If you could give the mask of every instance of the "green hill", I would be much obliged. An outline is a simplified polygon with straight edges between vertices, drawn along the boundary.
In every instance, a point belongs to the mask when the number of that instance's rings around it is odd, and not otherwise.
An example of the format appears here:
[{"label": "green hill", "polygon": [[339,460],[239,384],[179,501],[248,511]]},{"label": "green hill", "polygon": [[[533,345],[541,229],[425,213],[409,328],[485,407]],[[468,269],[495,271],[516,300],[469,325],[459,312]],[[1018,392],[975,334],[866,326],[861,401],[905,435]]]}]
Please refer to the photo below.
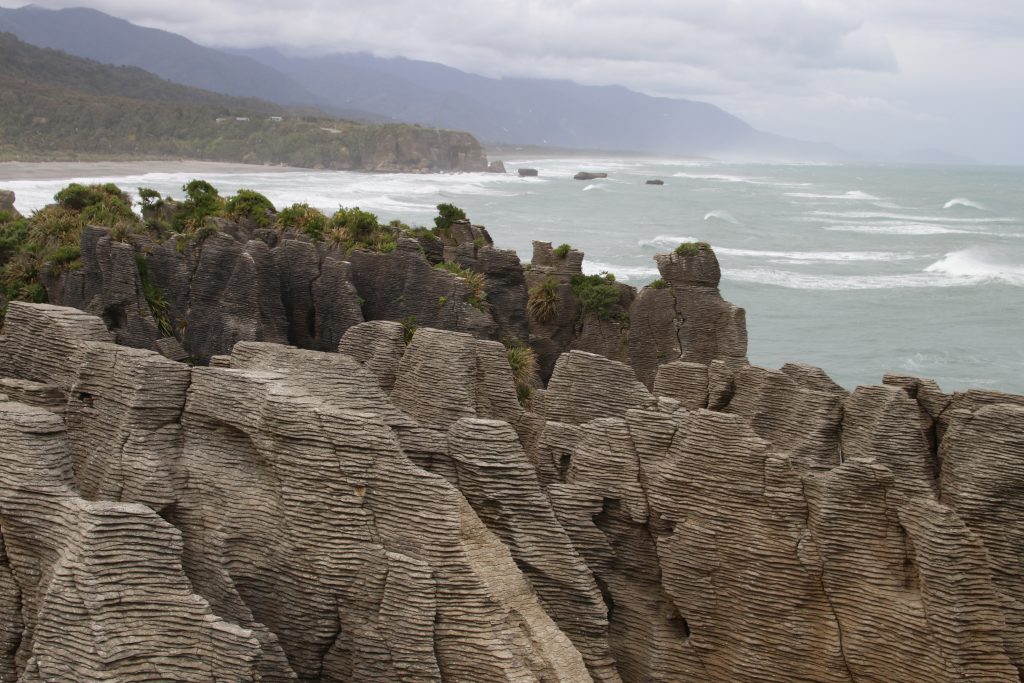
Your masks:
[{"label": "green hill", "polygon": [[487,165],[480,144],[468,133],[435,130],[405,125],[367,125],[299,113],[262,100],[233,97],[171,83],[137,68],[105,65],[21,42],[11,34],[0,34],[0,160],[74,160],[132,158],[190,158],[215,161],[281,164],[317,168],[391,171],[414,170],[481,170]]}]

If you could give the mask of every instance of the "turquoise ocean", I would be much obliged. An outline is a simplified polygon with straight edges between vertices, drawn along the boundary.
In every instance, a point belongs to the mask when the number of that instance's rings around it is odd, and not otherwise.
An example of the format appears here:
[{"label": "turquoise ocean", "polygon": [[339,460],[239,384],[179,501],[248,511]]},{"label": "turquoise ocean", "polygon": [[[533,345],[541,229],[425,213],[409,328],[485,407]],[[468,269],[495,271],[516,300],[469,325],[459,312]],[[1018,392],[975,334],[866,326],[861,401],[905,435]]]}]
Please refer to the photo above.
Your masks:
[{"label": "turquoise ocean", "polygon": [[[67,182],[114,182],[133,193],[140,185],[181,197],[181,185],[196,176],[208,179],[226,196],[243,187],[263,192],[279,207],[302,201],[331,212],[341,205],[371,210],[383,219],[430,225],[439,202],[452,202],[465,209],[471,220],[488,228],[498,247],[516,249],[524,261],[531,259],[531,239],[570,244],[586,252],[586,272],[611,272],[621,281],[640,286],[659,276],[651,258],[685,241],[705,240],[714,247],[723,269],[722,294],[747,312],[750,362],[772,368],[793,360],[819,365],[844,387],[877,383],[886,371],[935,378],[946,391],[977,387],[1024,393],[1024,168],[725,163],[701,160],[597,157],[504,158],[509,174],[375,174],[323,171],[254,170],[241,173],[159,173],[72,177],[55,180],[6,180],[0,186],[15,191],[23,213],[44,206]],[[579,170],[608,172],[608,179],[576,182],[572,176]],[[521,166],[539,169],[537,178],[519,178],[514,171]],[[654,178],[664,180],[663,187],[644,183]]]}]

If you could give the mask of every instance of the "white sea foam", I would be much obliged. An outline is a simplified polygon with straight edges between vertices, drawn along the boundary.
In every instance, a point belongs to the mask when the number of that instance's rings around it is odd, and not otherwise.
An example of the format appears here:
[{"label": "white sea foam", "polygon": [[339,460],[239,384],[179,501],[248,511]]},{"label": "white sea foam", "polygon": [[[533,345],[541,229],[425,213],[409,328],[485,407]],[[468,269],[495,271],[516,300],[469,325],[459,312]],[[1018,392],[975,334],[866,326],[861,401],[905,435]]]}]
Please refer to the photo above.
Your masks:
[{"label": "white sea foam", "polygon": [[790,182],[750,176],[743,176],[730,174],[714,173],[700,173],[678,172],[673,174],[673,177],[724,183],[740,183],[763,186],[786,187],[808,187],[812,183],[802,182]]},{"label": "white sea foam", "polygon": [[924,271],[945,275],[954,278],[979,281],[991,280],[998,281],[1017,286],[1024,286],[1024,265],[1000,262],[995,259],[990,251],[980,248],[970,248],[946,254],[943,258],[928,266]]},{"label": "white sea foam", "polygon": [[814,274],[767,268],[753,268],[749,269],[723,269],[723,277],[732,281],[771,285],[792,289],[835,290],[889,289],[909,287],[931,287],[958,284],[940,276],[928,274],[917,273],[902,275],[874,275],[838,276]]},{"label": "white sea foam", "polygon": [[638,246],[649,248],[673,248],[685,242],[692,242],[701,241],[697,238],[688,236],[662,235],[658,235],[650,239],[641,239],[637,241]]},{"label": "white sea foam", "polygon": [[928,223],[896,222],[887,222],[883,224],[861,225],[835,225],[822,228],[827,231],[849,232],[856,233],[882,235],[902,235],[915,236],[945,234],[996,234],[996,233],[968,230]]},{"label": "white sea foam", "polygon": [[[778,261],[798,263],[829,262],[884,262],[910,260],[918,257],[908,253],[881,251],[783,251],[734,248],[712,245],[716,254],[720,256],[730,256],[752,258],[761,258]],[[672,249],[684,242],[699,241],[695,238],[685,236],[659,235],[651,239],[637,240],[640,247]]]},{"label": "white sea foam", "polygon": [[706,214],[703,219],[705,221],[718,220],[736,225],[740,225],[740,221],[736,219],[733,215],[726,211],[722,210],[713,210]]},{"label": "white sea foam", "polygon": [[[957,217],[924,215],[914,215],[889,212],[859,211],[831,211],[818,210],[809,212],[810,216],[826,219],[840,219],[845,221],[850,219],[863,220],[887,219],[920,222],[957,223],[1015,223],[1018,219],[1007,217],[968,218]],[[818,218],[805,217],[801,220],[822,220]]]},{"label": "white sea foam", "polygon": [[612,273],[617,279],[624,280],[638,280],[650,278],[659,276],[659,272],[657,268],[653,266],[628,266],[584,259],[582,269],[585,274],[592,275],[608,272]]},{"label": "white sea foam", "polygon": [[988,209],[984,206],[967,198],[955,198],[948,201],[943,207],[944,209],[948,209],[959,206],[968,208],[972,208],[980,210],[987,211]]},{"label": "white sea foam", "polygon": [[729,256],[764,258],[772,260],[799,263],[828,262],[885,262],[911,260],[917,257],[912,254],[895,252],[873,251],[832,251],[826,252],[753,250],[716,247],[715,252],[720,255]]},{"label": "white sea foam", "polygon": [[950,253],[919,272],[900,274],[835,276],[766,268],[736,269],[723,269],[723,277],[733,281],[772,285],[794,289],[835,290],[856,290],[972,286],[995,282],[1024,287],[1024,266],[996,262],[989,257],[984,250],[973,248]]},{"label": "white sea foam", "polygon": [[805,192],[791,192],[785,193],[785,196],[801,198],[838,200],[852,200],[881,201],[881,198],[858,190],[850,191],[843,194],[824,194]]},{"label": "white sea foam", "polygon": [[583,191],[592,191],[592,190],[601,188],[601,185],[597,183],[593,183],[588,185],[583,188]]}]

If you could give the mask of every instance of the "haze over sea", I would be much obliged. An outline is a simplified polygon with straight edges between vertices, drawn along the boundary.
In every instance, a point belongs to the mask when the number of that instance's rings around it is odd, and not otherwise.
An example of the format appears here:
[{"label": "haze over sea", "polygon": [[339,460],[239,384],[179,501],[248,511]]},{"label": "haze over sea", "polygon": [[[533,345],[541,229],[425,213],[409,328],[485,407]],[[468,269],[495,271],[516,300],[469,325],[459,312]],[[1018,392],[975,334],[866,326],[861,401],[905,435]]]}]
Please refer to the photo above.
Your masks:
[{"label": "haze over sea", "polygon": [[[586,272],[608,271],[638,287],[658,277],[652,257],[685,241],[707,240],[714,248],[723,267],[722,295],[747,310],[750,361],[770,368],[796,360],[820,366],[845,387],[878,383],[885,371],[931,377],[946,391],[977,387],[1024,393],[1024,169],[1003,167],[918,167],[847,165],[742,164],[709,161],[576,157],[505,159],[509,174],[410,175],[312,171],[183,172],[69,177],[56,180],[5,180],[0,186],[15,190],[22,212],[43,206],[68,182],[114,181],[130,192],[143,185],[180,198],[182,184],[197,176],[211,181],[225,196],[244,186],[264,193],[279,207],[302,201],[331,212],[341,205],[369,209],[383,219],[430,225],[438,202],[452,202],[465,209],[472,221],[487,226],[498,247],[516,249],[525,262],[531,258],[531,239],[568,243],[586,252]],[[571,178],[579,170],[608,172],[605,180],[577,181]],[[518,178],[514,171],[521,166],[539,169],[537,178]],[[664,179],[664,186],[645,185],[648,178]]]}]

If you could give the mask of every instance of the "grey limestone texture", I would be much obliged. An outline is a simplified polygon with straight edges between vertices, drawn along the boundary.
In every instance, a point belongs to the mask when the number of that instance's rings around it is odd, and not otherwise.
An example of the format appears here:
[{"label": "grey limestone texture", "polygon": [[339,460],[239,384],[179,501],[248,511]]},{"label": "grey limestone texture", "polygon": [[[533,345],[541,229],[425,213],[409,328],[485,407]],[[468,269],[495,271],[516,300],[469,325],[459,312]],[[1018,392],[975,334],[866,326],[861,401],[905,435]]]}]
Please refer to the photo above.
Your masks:
[{"label": "grey limestone texture", "polygon": [[[720,298],[714,253],[659,258],[666,287],[622,294],[631,322],[624,352],[608,353],[607,336],[569,310],[540,325],[516,313],[444,312],[414,330],[371,309],[402,315],[443,290],[458,298],[460,281],[425,265],[411,245],[346,261],[320,254],[311,243],[211,236],[201,251],[179,255],[205,277],[167,295],[169,307],[190,317],[183,341],[197,365],[175,361],[140,341],[153,317],[111,327],[111,311],[138,309],[140,286],[127,265],[132,248],[95,233],[95,260],[74,286],[84,308],[11,302],[0,338],[0,681],[602,682],[1017,682],[1024,672],[1024,397],[988,391],[945,394],[930,380],[891,375],[877,385],[845,391],[815,367],[791,363],[775,371],[746,364],[742,312]],[[553,277],[564,294],[581,258],[539,244],[534,268],[517,278],[510,258],[486,246],[456,249],[459,262],[502,275],[505,307],[518,308],[535,277]],[[525,327],[550,342],[548,380],[521,404],[504,347],[491,332]],[[177,256],[151,251],[149,274],[174,271]],[[380,292],[372,303],[362,291],[361,277]]]}]

